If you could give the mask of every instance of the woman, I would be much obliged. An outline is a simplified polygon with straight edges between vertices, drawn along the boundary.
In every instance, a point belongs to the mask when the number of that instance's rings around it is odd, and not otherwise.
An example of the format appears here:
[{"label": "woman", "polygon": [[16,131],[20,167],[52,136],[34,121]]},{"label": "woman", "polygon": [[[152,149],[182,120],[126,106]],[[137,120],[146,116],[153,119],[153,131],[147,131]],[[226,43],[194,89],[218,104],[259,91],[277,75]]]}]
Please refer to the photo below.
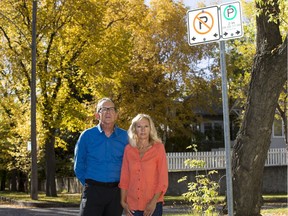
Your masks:
[{"label": "woman", "polygon": [[163,144],[159,138],[153,122],[150,116],[145,114],[138,114],[132,121],[128,131],[129,139],[130,144],[125,147],[119,187],[121,188],[121,204],[125,211],[127,216],[162,216],[164,196],[168,186],[168,169],[165,149]]}]

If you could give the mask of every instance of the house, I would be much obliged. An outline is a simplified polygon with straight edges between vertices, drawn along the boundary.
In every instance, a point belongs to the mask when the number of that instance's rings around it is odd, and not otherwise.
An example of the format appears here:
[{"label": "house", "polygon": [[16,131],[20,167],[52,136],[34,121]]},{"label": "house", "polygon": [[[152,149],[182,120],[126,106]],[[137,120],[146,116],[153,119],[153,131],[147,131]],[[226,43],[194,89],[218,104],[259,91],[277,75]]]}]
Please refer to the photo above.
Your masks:
[{"label": "house", "polygon": [[[197,132],[203,135],[204,138],[201,142],[210,146],[212,146],[211,150],[222,150],[225,148],[224,141],[224,130],[223,113],[222,108],[215,110],[214,114],[209,113],[205,112],[197,112],[201,117],[202,121],[197,123],[195,127],[194,127]],[[284,123],[282,119],[276,114],[273,124],[272,131],[270,148],[286,148],[284,127]],[[236,109],[232,107],[230,110],[230,116],[229,114],[230,122],[230,130],[231,144],[233,144],[236,138],[239,127],[239,122],[238,118],[240,113],[240,108]]]}]

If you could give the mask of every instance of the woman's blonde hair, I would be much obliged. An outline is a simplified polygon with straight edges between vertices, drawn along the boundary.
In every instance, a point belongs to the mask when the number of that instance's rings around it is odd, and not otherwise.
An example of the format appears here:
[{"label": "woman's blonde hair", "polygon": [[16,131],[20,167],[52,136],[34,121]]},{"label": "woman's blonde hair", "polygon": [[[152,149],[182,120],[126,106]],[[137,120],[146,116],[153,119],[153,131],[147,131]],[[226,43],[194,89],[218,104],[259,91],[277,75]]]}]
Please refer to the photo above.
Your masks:
[{"label": "woman's blonde hair", "polygon": [[155,127],[154,123],[152,119],[149,115],[145,114],[139,114],[133,118],[132,121],[132,122],[128,130],[129,142],[131,146],[136,147],[138,139],[136,133],[136,123],[143,119],[147,119],[149,121],[150,129],[149,138],[149,142],[151,145],[155,143],[156,142],[162,142],[160,138],[158,136],[157,131]]}]

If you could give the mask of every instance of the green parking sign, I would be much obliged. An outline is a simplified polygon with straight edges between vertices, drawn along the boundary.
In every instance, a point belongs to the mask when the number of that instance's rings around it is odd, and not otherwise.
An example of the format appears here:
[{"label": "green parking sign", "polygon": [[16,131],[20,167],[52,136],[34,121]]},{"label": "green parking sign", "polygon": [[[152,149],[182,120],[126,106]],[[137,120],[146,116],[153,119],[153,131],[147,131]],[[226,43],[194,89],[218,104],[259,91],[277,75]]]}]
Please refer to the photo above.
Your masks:
[{"label": "green parking sign", "polygon": [[241,37],[243,36],[242,18],[241,11],[241,7],[240,2],[231,2],[233,3],[229,3],[220,5],[220,16],[221,22],[220,20],[221,38],[224,40]]}]

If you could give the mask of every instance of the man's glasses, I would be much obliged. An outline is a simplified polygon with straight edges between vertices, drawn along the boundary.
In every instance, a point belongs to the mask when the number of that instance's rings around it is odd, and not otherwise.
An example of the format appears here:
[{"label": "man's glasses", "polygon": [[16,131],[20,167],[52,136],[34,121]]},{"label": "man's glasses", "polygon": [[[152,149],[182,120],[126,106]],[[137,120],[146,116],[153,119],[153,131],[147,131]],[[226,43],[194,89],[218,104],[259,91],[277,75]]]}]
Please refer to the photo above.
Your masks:
[{"label": "man's glasses", "polygon": [[116,108],[114,107],[103,107],[99,109],[99,113],[105,113],[109,111],[111,112],[115,112],[116,110]]}]

